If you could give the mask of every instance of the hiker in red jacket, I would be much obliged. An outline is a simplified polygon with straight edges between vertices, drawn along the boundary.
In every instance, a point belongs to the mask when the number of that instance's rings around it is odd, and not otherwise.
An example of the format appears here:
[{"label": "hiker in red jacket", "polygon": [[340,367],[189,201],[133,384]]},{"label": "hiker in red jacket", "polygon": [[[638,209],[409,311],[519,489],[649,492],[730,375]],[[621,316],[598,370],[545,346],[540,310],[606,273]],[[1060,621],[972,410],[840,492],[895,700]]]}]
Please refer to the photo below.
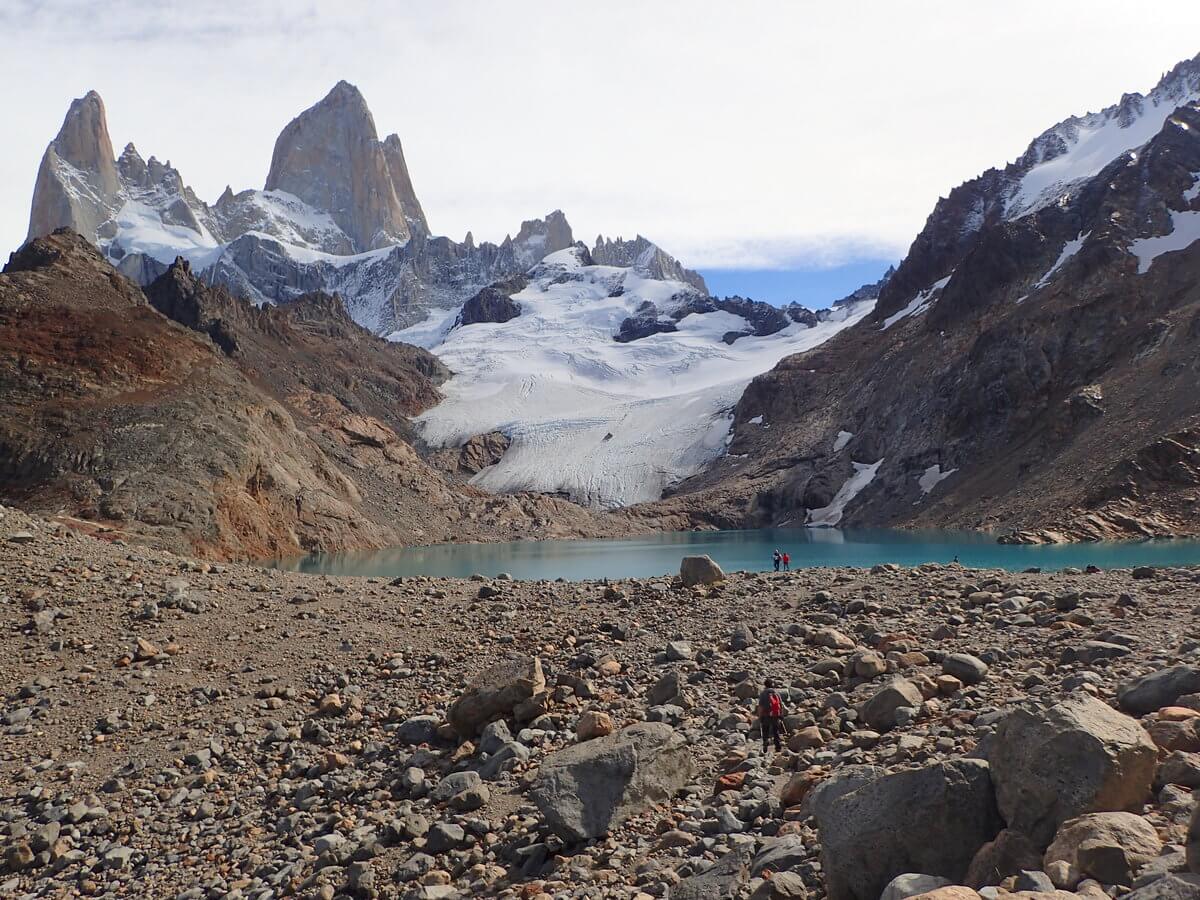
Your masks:
[{"label": "hiker in red jacket", "polygon": [[768,751],[769,740],[773,737],[776,752],[782,752],[782,744],[781,735],[784,728],[783,719],[785,712],[780,695],[775,689],[772,680],[768,678],[764,682],[764,689],[760,695],[758,705],[758,713],[764,753]]}]

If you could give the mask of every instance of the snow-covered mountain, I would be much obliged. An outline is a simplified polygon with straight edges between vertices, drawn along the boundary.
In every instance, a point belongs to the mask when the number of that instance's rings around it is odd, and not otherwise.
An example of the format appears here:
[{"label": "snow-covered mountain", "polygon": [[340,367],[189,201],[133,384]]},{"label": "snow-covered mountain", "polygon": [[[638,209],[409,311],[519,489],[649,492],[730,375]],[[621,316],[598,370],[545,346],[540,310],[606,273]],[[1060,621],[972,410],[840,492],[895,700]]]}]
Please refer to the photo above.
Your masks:
[{"label": "snow-covered mountain", "polygon": [[45,152],[35,186],[29,232],[31,238],[66,226],[86,236],[124,273],[144,285],[160,275],[177,256],[184,256],[201,276],[255,302],[287,302],[313,289],[341,294],[356,321],[379,334],[423,319],[428,309],[457,305],[490,283],[528,269],[546,255],[575,242],[562,212],[524,222],[516,235],[498,244],[433,236],[412,183],[398,135],[379,140],[370,111],[358,89],[343,81],[284,128],[276,143],[263,190],[226,191],[211,205],[200,199],[171,164],[143,158],[132,143],[115,159],[102,99],[94,91],[72,103],[60,131]]},{"label": "snow-covered mountain", "polygon": [[[677,262],[633,243],[599,242],[599,255],[577,246],[551,254],[503,295],[489,292],[487,304],[472,299],[464,309],[437,312],[420,324],[390,336],[432,350],[456,375],[443,387],[444,401],[415,420],[425,440],[436,446],[458,446],[480,433],[502,431],[512,442],[498,463],[476,474],[473,482],[492,491],[528,490],[563,493],[588,506],[611,507],[658,499],[666,488],[706,467],[726,451],[734,407],[748,382],[784,357],[812,347],[868,314],[874,300],[846,304],[810,326],[769,307],[747,301],[715,301],[684,280],[660,277]],[[627,322],[657,322],[658,329],[632,330]],[[627,265],[595,264],[595,254]]]},{"label": "snow-covered mountain", "polygon": [[1148,94],[1126,94],[1116,103],[1098,112],[1067,118],[1036,137],[1018,159],[1002,168],[994,168],[952,190],[948,196],[939,200],[901,265],[880,294],[874,318],[882,322],[907,309],[929,309],[947,279],[990,229],[1032,217],[1050,208],[1068,209],[1079,197],[1080,191],[1118,157],[1135,152],[1158,134],[1176,109],[1200,99],[1200,55],[1172,68]]},{"label": "snow-covered mountain", "polygon": [[1103,112],[1066,120],[1040,135],[1016,163],[986,172],[940,199],[907,256],[882,286],[872,314],[811,351],[784,360],[749,385],[735,409],[732,443],[724,460],[679,487],[655,510],[668,522],[747,527],[793,524],[856,526],[910,525],[1006,531],[1010,540],[1050,541],[1200,534],[1200,397],[1195,388],[1200,342],[1200,61],[1199,57],[1176,66],[1148,96],[1128,95]]},{"label": "snow-covered mountain", "polygon": [[125,274],[146,285],[182,255],[200,277],[256,304],[286,303],[315,290],[339,295],[353,320],[374,332],[433,349],[456,374],[446,388],[446,399],[418,423],[432,447],[458,447],[478,435],[503,431],[509,447],[497,463],[476,474],[475,482],[494,491],[529,490],[563,494],[591,506],[609,507],[657,499],[666,488],[702,469],[725,451],[733,409],[747,383],[785,356],[815,345],[870,312],[876,293],[822,315],[795,305],[784,310],[743,298],[711,298],[702,277],[640,234],[631,240],[598,237],[591,249],[576,240],[561,210],[527,222],[499,245],[434,236],[419,202],[396,134],[379,141],[371,114],[357,88],[340,81],[327,96],[283,128],[262,190],[225,191],[211,206],[198,198],[171,164],[143,158],[131,144],[114,160],[103,101],[93,92],[73,103],[39,170],[30,225],[31,236],[69,225],[93,242]]}]

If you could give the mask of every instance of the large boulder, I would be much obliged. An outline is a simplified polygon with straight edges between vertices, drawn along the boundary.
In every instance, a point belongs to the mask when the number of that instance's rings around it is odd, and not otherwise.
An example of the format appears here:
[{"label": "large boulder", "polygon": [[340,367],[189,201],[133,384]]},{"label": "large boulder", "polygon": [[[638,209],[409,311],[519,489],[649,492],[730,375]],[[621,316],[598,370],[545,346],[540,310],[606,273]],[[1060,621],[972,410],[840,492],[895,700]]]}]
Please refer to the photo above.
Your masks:
[{"label": "large boulder", "polygon": [[1123,900],[1200,900],[1200,876],[1189,874],[1168,874],[1124,896]]},{"label": "large boulder", "polygon": [[1195,809],[1191,818],[1185,844],[1186,858],[1189,870],[1194,873],[1200,873],[1200,803]]},{"label": "large boulder", "polygon": [[1006,828],[998,834],[995,839],[983,845],[976,854],[968,869],[964,883],[974,888],[1000,884],[1006,878],[1017,875],[1023,871],[1035,871],[1040,869],[1042,864],[1042,853],[1025,834]]},{"label": "large boulder", "polygon": [[894,677],[860,706],[859,713],[863,721],[875,731],[885,732],[897,727],[897,710],[903,708],[920,709],[923,703],[923,697],[918,687],[912,682],[902,677]]},{"label": "large boulder", "polygon": [[632,816],[669,799],[686,784],[692,773],[692,757],[687,741],[669,726],[661,723],[641,723],[629,726],[614,734],[571,746],[551,754],[543,761],[530,794],[549,826],[566,841],[577,842],[599,837]]},{"label": "large boulder", "polygon": [[1173,704],[1183,695],[1200,692],[1200,668],[1189,666],[1176,666],[1168,669],[1156,671],[1123,684],[1118,688],[1118,702],[1122,710],[1136,716],[1144,715]]},{"label": "large boulder", "polygon": [[879,900],[906,900],[952,884],[949,880],[938,876],[934,876],[917,873],[907,873],[898,876],[887,885]]},{"label": "large boulder", "polygon": [[1133,810],[1140,806],[1148,796],[1157,768],[1157,749],[1143,728],[1135,721],[1087,694],[1078,694],[1044,710],[1018,708],[1001,720],[987,749],[998,806],[1009,827],[1027,834],[1039,848],[1048,845],[1061,823],[1089,812]]},{"label": "large boulder", "polygon": [[749,864],[752,851],[747,847],[740,847],[730,851],[706,870],[686,878],[669,890],[668,900],[728,900],[740,896],[742,888],[749,880]]},{"label": "large boulder", "polygon": [[977,849],[995,837],[1002,825],[996,806],[987,761],[972,759],[959,759],[883,776],[820,807],[817,818],[821,842],[821,859],[829,900],[877,900],[889,883],[899,875],[915,872],[940,876],[960,884]]},{"label": "large boulder", "polygon": [[879,766],[863,765],[851,765],[843,767],[827,777],[810,786],[800,801],[799,813],[802,818],[811,816],[819,819],[827,814],[832,804],[841,797],[887,775],[887,770]]},{"label": "large boulder", "polygon": [[647,692],[646,699],[649,706],[675,705],[685,709],[690,707],[691,703],[687,696],[685,679],[679,671],[670,671],[663,675]]},{"label": "large boulder", "polygon": [[1068,821],[1059,830],[1044,856],[1043,867],[1048,870],[1052,863],[1063,861],[1078,876],[1093,878],[1105,884],[1130,884],[1137,869],[1159,855],[1163,845],[1155,829],[1146,819],[1128,812],[1104,812],[1088,814]]},{"label": "large boulder", "polygon": [[456,732],[463,737],[474,737],[491,721],[511,715],[515,707],[545,689],[545,680],[539,658],[527,656],[510,656],[480,673],[449,709],[447,719]]},{"label": "large boulder", "polygon": [[762,876],[765,872],[776,873],[791,870],[803,863],[808,858],[808,850],[802,837],[796,833],[768,838],[764,841],[761,849],[755,856],[751,864],[750,874],[755,877]]},{"label": "large boulder", "polygon": [[685,587],[690,587],[715,583],[725,580],[725,574],[718,564],[707,555],[684,557],[681,563],[680,576],[682,583]]}]

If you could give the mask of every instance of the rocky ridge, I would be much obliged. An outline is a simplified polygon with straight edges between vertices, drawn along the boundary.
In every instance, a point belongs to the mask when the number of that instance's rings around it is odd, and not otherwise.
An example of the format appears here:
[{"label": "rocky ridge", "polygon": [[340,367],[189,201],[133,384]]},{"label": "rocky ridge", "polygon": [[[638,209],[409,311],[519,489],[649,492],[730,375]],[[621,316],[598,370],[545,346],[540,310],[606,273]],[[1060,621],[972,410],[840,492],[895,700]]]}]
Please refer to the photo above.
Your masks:
[{"label": "rocky ridge", "polygon": [[[101,99],[94,91],[72,103],[60,131],[45,151],[35,187],[28,235],[32,239],[66,226],[86,236],[124,274],[143,286],[160,276],[178,255],[186,258],[201,277],[255,303],[286,303],[314,291],[341,295],[354,321],[380,335],[415,324],[434,310],[455,307],[492,284],[522,274],[547,255],[576,244],[569,224],[560,210],[522,223],[516,234],[498,243],[477,243],[469,232],[462,242],[433,235],[415,191],[398,134],[379,140],[372,116],[359,89],[341,80],[328,95],[291,121],[278,136],[263,190],[226,191],[211,205],[200,200],[170,163],[142,157],[131,143],[115,161]],[[704,280],[641,236],[636,241],[597,241],[597,251],[615,264],[635,268],[653,278],[686,280],[704,293]]]},{"label": "rocky ridge", "polygon": [[[678,495],[645,512],[657,520],[735,527],[794,524],[948,527],[991,531],[1010,541],[1052,541],[1190,535],[1200,532],[1195,436],[1200,417],[1190,377],[1197,333],[1200,197],[1200,105],[1186,98],[1200,89],[1200,68],[1194,61],[1179,66],[1150,97],[1124,103],[1144,116],[1105,114],[1097,123],[1125,121],[1135,137],[1151,121],[1161,124],[1141,144],[1120,153],[1092,176],[1073,181],[1056,200],[1018,216],[996,213],[962,229],[959,193],[939,205],[903,263],[881,288],[872,316],[809,352],[788,358],[750,384],[738,405],[728,457],[679,487]],[[987,187],[997,211],[1016,188]],[[1002,177],[992,171],[972,191]],[[1011,178],[1039,171],[1022,164]]]},{"label": "rocky ridge", "polygon": [[[142,547],[116,546],[6,508],[0,511],[0,647],[5,659],[0,707],[0,890],[13,896],[97,895],[349,898],[833,898],[837,900],[1069,900],[1194,898],[1200,895],[1193,789],[1200,784],[1200,673],[1195,636],[1194,569],[1009,574],[939,565],[727,574],[696,559],[677,577],[571,583],[428,579],[323,578],[197,561]],[[788,732],[782,752],[761,752],[752,710],[764,676],[773,676],[783,695]]]},{"label": "rocky ridge", "polygon": [[256,558],[435,541],[610,533],[593,515],[560,499],[517,494],[498,498],[448,478],[423,460],[414,446],[408,418],[437,402],[446,371],[434,357],[419,348],[382,340],[351,321],[337,298],[314,294],[283,307],[255,308],[202,281],[182,259],[143,291],[116,272],[81,236],[63,230],[31,242],[14,255],[0,278],[0,390],[8,405],[0,427],[0,494],[32,510],[62,516],[113,537],[142,541],[216,558]]}]

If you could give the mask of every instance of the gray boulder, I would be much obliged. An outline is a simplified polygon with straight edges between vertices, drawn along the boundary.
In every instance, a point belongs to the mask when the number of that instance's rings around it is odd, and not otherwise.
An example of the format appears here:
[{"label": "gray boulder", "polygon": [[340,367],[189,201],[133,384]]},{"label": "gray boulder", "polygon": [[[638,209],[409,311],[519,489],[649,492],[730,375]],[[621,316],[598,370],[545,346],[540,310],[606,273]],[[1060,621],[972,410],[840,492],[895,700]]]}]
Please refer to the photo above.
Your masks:
[{"label": "gray boulder", "polygon": [[879,766],[861,765],[845,766],[815,785],[804,798],[800,806],[800,814],[803,819],[810,816],[819,818],[827,814],[832,804],[841,797],[869,783],[881,778],[887,774],[887,770]]},{"label": "gray boulder", "polygon": [[749,881],[749,863],[751,852],[747,847],[740,847],[727,853],[713,865],[704,871],[684,879],[670,889],[667,895],[668,900],[733,900],[741,895],[741,889]]},{"label": "gray boulder", "polygon": [[648,691],[646,697],[649,706],[658,706],[669,704],[685,708],[690,705],[685,695],[685,682],[683,676],[677,671],[670,671],[663,675]]},{"label": "gray boulder", "polygon": [[1118,701],[1120,708],[1131,715],[1140,716],[1153,712],[1160,708],[1174,704],[1181,695],[1200,692],[1200,668],[1189,666],[1176,666],[1151,673],[1123,684],[1118,688]]},{"label": "gray boulder", "polygon": [[965,684],[972,685],[979,683],[985,679],[989,670],[988,665],[974,655],[963,653],[954,653],[946,656],[943,662],[943,672],[957,678]]},{"label": "gray boulder", "polygon": [[682,558],[680,570],[680,578],[685,587],[711,584],[725,580],[725,574],[718,564],[707,555]]},{"label": "gray boulder", "polygon": [[803,838],[799,835],[792,834],[770,838],[764,841],[761,849],[753,859],[751,866],[751,876],[758,877],[767,871],[774,873],[790,870],[801,864],[808,856]]},{"label": "gray boulder", "polygon": [[960,884],[976,851],[998,833],[1002,824],[996,807],[987,761],[960,759],[895,773],[869,783],[831,802],[818,816],[822,866],[829,900],[876,900],[892,880],[901,874],[917,872],[944,877]]},{"label": "gray boulder", "polygon": [[456,732],[463,737],[475,737],[486,724],[512,714],[515,707],[545,689],[545,681],[539,658],[527,656],[510,656],[479,674],[464,693],[453,704],[448,711],[447,719]]},{"label": "gray boulder", "polygon": [[1189,874],[1169,874],[1125,895],[1124,900],[1200,900],[1200,876]]},{"label": "gray boulder", "polygon": [[880,896],[879,900],[905,900],[952,884],[951,880],[938,876],[934,876],[916,873],[907,873],[898,876],[889,883]]},{"label": "gray boulder", "polygon": [[1047,871],[1052,863],[1062,861],[1082,876],[1093,878],[1105,884],[1130,885],[1137,869],[1159,856],[1162,849],[1162,842],[1153,826],[1146,819],[1128,812],[1105,812],[1088,814],[1066,822],[1059,830],[1044,856],[1043,864]]},{"label": "gray boulder", "polygon": [[397,737],[402,743],[409,744],[436,743],[438,739],[438,732],[441,722],[436,716],[421,715],[409,718],[400,724],[396,732]]},{"label": "gray boulder", "polygon": [[1148,797],[1157,767],[1157,750],[1145,730],[1135,721],[1087,694],[1078,694],[1044,710],[1017,708],[1000,721],[985,753],[991,765],[997,803],[1010,828],[1027,834],[1038,847],[1047,846],[1062,823],[1089,812],[1132,810],[1140,806]]},{"label": "gray boulder", "polygon": [[745,623],[739,623],[733,627],[729,644],[730,651],[739,651],[747,649],[755,643],[755,636],[753,631],[749,625]]},{"label": "gray boulder", "polygon": [[655,804],[667,801],[686,784],[692,773],[691,753],[686,740],[669,726],[661,723],[637,723],[613,734],[577,744],[551,754],[543,761],[530,795],[550,827],[566,841],[577,842],[599,837],[629,818]]},{"label": "gray boulder", "polygon": [[897,726],[897,710],[901,708],[910,708],[919,709],[923,703],[922,694],[915,684],[902,677],[897,677],[890,680],[860,707],[859,713],[865,723],[875,731],[885,732]]}]

